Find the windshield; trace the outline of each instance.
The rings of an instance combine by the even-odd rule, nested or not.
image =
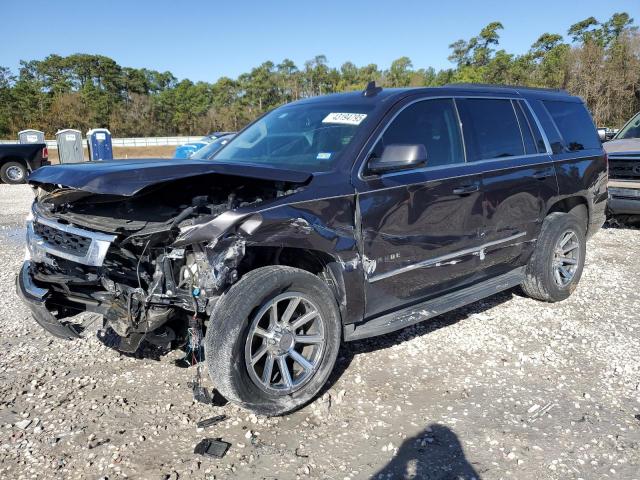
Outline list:
[[[198,150],[192,154],[190,158],[197,159],[209,159],[213,158],[214,154],[230,141],[233,135],[226,135],[228,136],[223,136],[215,140],[211,143]]]
[[[327,171],[331,169],[339,155],[351,141],[356,132],[366,121],[368,112],[372,110],[373,105],[322,104],[312,105],[295,105],[281,107],[269,113],[234,138],[232,142],[215,156],[215,160],[231,163],[267,164],[276,167],[314,172]]]
[[[640,112],[628,122],[618,134],[615,138],[618,139],[623,139],[640,138]]]

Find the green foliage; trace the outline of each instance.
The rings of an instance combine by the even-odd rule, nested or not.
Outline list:
[[[568,42],[558,33],[543,33],[525,54],[515,55],[500,48],[500,31],[505,29],[500,22],[490,22],[474,37],[453,41],[449,58],[455,67],[438,71],[430,67],[416,69],[408,56],[397,57],[385,71],[374,64],[359,66],[347,61],[338,68],[331,68],[325,55],[317,55],[299,67],[289,58],[277,63],[267,61],[234,79],[223,76],[214,83],[179,80],[170,72],[123,67],[110,58],[101,55],[75,54],[64,57],[52,54],[41,60],[22,61],[16,76],[6,67],[0,67],[0,137],[14,136],[25,127],[44,130],[49,137],[62,128],[109,127],[115,136],[194,135],[216,130],[237,130],[266,111],[284,103],[322,94],[363,89],[369,81],[374,80],[386,87],[439,86],[454,82],[508,84],[566,89],[584,98],[599,125],[619,126],[640,108],[640,36],[632,18],[623,11],[602,22],[591,16],[568,27]]]

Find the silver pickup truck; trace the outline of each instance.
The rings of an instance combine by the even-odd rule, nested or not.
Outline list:
[[[640,214],[640,111],[627,122],[623,128],[616,134],[612,140],[603,144],[609,158],[609,177],[608,188],[609,194],[608,209],[611,214]]]

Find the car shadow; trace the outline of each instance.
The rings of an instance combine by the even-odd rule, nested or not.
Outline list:
[[[456,434],[448,427],[438,424],[432,424],[419,434],[404,441],[391,461],[384,467],[369,478],[373,480],[401,479],[466,480],[481,480],[481,476],[471,463],[467,459],[462,445]]]
[[[336,383],[348,368],[356,355],[389,348],[417,337],[429,334],[439,329],[450,326],[475,314],[481,313],[510,300],[518,293],[519,288],[515,287],[457,309],[394,332],[376,337],[343,343],[337,362],[327,382],[320,393],[321,396]]]

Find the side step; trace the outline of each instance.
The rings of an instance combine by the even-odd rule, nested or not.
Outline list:
[[[455,292],[408,307],[404,309],[375,318],[357,326],[351,325],[345,326],[344,336],[346,341],[352,341],[384,334],[392,332],[434,317],[477,301],[521,284],[524,279],[525,267],[521,267],[507,273]]]

